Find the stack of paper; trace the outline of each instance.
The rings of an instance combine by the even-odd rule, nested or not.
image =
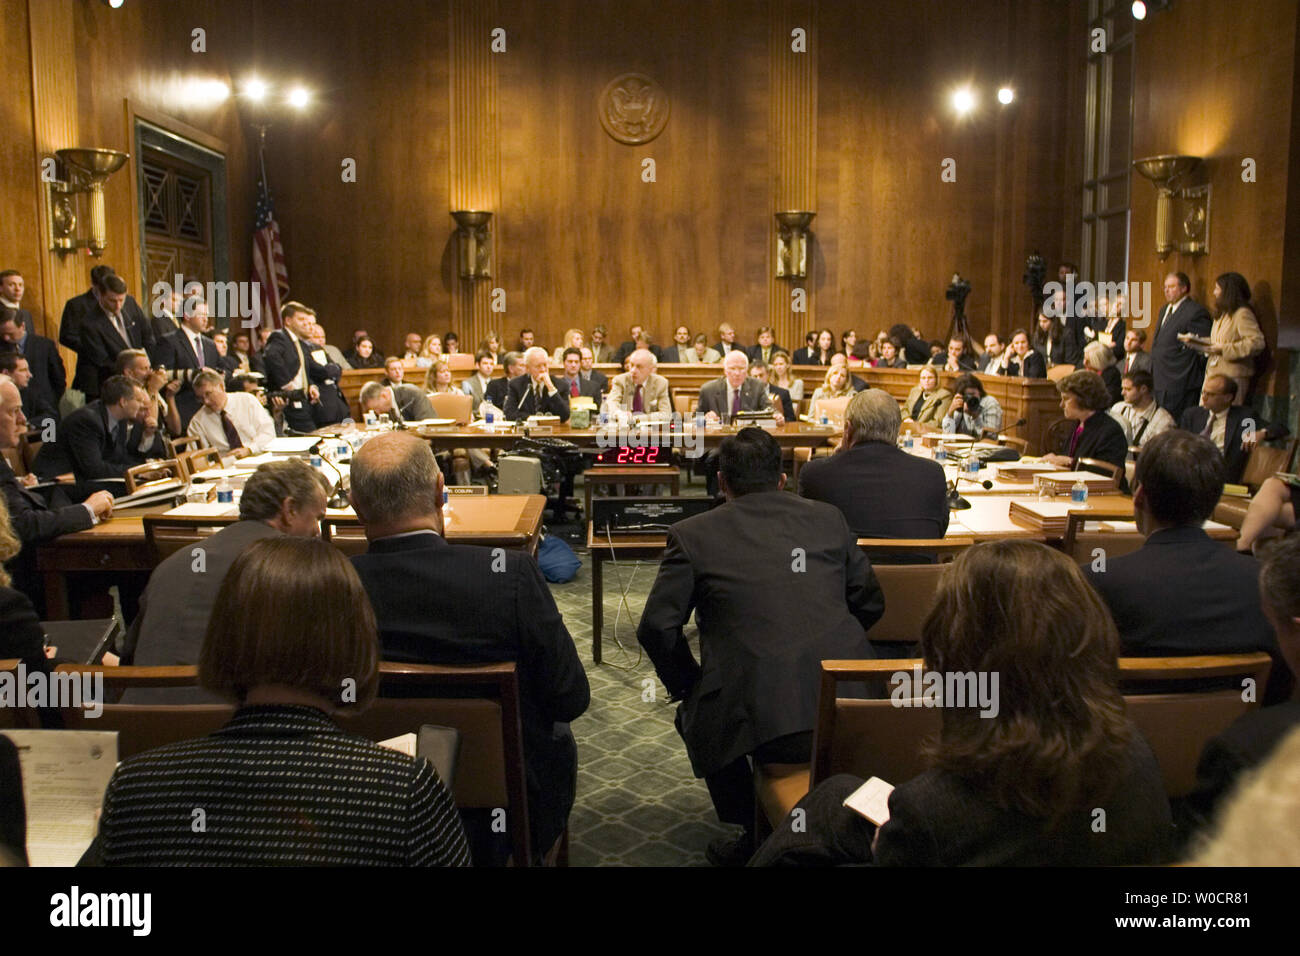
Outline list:
[[[288,456],[304,455],[323,440],[317,436],[287,436],[273,439],[266,448],[270,454],[276,456],[290,455]]]
[[[1012,500],[1010,504],[1010,517],[1016,523],[1051,536],[1064,536],[1069,513],[1081,509],[1079,504],[1068,500],[1062,501]]]
[[[1090,493],[1099,493],[1116,489],[1116,480],[1112,477],[1085,471],[1056,472],[1035,476],[1035,489],[1046,488],[1051,494],[1068,494],[1076,483],[1081,482],[1087,487]]]

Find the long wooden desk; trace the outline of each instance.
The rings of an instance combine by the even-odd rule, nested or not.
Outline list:
[[[488,431],[481,428],[450,426],[430,426],[418,429],[418,433],[429,441],[435,452],[460,447],[507,449],[526,436],[522,430]],[[794,422],[769,430],[785,452],[797,447],[824,447],[840,436],[841,432],[831,427]],[[615,447],[613,431],[596,428],[574,429],[565,424],[556,424],[548,434],[533,436],[542,439],[551,438],[567,440],[584,449],[592,450]],[[717,448],[725,438],[736,434],[739,429],[729,426],[708,427],[703,437],[703,446],[707,451]],[[674,436],[664,431],[665,436],[681,443],[698,441],[697,436],[692,433]]]
[[[144,539],[143,516],[163,514],[169,507],[157,506],[119,511],[108,521],[87,530],[63,536],[38,548],[37,567],[44,577],[48,618],[58,620],[68,618],[69,593],[78,578],[91,573],[107,572],[114,577],[146,578],[155,565],[156,557]],[[447,520],[446,537],[450,542],[536,551],[546,499],[542,495],[459,496],[451,500],[452,515]],[[330,511],[326,517],[343,517],[354,514],[350,510]],[[226,519],[213,519],[213,527],[230,522]]]

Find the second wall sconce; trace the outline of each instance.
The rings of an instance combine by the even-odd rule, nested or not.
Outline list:
[[[808,227],[816,213],[806,211],[784,211],[775,213],[777,224],[777,249],[775,275],[779,278],[807,278],[807,249]]]
[[[1210,185],[1174,187],[1203,165],[1200,157],[1180,155],[1161,155],[1133,161],[1134,169],[1154,183],[1158,191],[1156,213],[1156,252],[1162,261],[1174,250],[1181,254],[1200,255],[1208,253]]]
[[[461,210],[450,212],[458,226],[457,234],[459,274],[462,279],[490,278],[492,266],[492,245],[489,225],[493,213],[486,211]]]
[[[86,247],[94,257],[102,256],[107,247],[106,211],[103,190],[104,182],[127,162],[129,154],[109,149],[85,148],[66,148],[55,151],[65,172],[66,179],[47,181],[46,193],[49,249],[63,253]],[[81,238],[77,237],[77,220],[75,196],[82,193],[89,196],[89,234]]]

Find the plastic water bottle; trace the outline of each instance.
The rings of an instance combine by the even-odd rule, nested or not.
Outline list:
[[[450,520],[454,514],[454,510],[450,504],[450,498],[449,491],[444,487],[442,504],[443,510],[444,520]]]
[[[1088,499],[1089,490],[1087,486],[1081,478],[1072,485],[1070,497],[1073,503],[1085,503]]]
[[[378,419],[377,415],[373,409],[366,411],[364,415],[364,423],[368,428],[372,428],[376,427],[378,423]]]
[[[980,469],[980,463],[978,458],[972,454],[969,458],[966,466],[968,474],[973,478],[977,477]]]
[[[309,461],[310,466],[314,469],[320,470],[323,466],[323,460],[321,454],[311,454]]]
[[[945,465],[947,458],[947,454],[946,450],[941,444],[935,447],[934,459],[938,464]]]
[[[695,428],[699,431],[705,431],[707,427],[707,419],[706,414],[701,411],[697,407],[695,414]]]
[[[907,451],[911,452],[914,448],[914,436],[910,431],[904,434],[903,443],[903,448]]]
[[[495,407],[490,400],[484,400],[481,407],[482,412],[485,425],[491,427],[495,420]]]
[[[227,478],[223,478],[217,486],[217,502],[220,504],[234,504],[234,491],[233,487]]]

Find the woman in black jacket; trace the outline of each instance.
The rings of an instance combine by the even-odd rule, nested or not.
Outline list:
[[[1046,378],[1046,363],[1044,357],[1031,347],[1028,333],[1023,329],[1017,329],[1012,334],[1000,373],[1009,376],[1031,378]]]
[[[1097,459],[1117,466],[1120,470],[1120,489],[1127,490],[1124,474],[1128,451],[1128,443],[1122,427],[1108,412],[1110,405],[1110,396],[1100,376],[1090,371],[1081,371],[1067,376],[1058,383],[1063,414],[1078,424],[1073,432],[1066,436],[1056,453],[1044,455],[1043,460],[1068,468],[1074,468],[1081,459]]]

